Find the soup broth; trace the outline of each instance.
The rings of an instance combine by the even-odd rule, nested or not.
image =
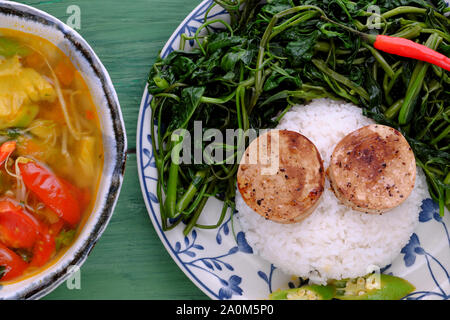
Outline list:
[[[22,277],[38,271],[48,265],[72,244],[84,220],[92,209],[95,199],[103,163],[103,148],[101,132],[96,108],[88,87],[81,74],[66,55],[58,48],[47,40],[29,34],[7,29],[0,29],[0,282],[18,280]]]

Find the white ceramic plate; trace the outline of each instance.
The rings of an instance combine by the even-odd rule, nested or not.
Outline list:
[[[151,98],[146,88],[142,100],[138,122],[137,145],[137,157],[140,182],[147,209],[153,224],[162,242],[173,259],[184,273],[206,294],[213,299],[267,299],[269,293],[279,288],[289,288],[298,284],[290,275],[284,274],[272,265],[255,255],[245,239],[245,235],[240,229],[239,223],[228,216],[220,227],[214,230],[195,229],[188,237],[184,237],[182,224],[167,233],[162,231],[158,200],[156,196],[157,176],[151,142],[150,104]],[[383,269],[383,273],[390,273],[408,280],[416,287],[416,291],[404,299],[450,299],[450,238],[449,234],[450,218],[448,211],[443,219],[439,217],[437,205],[430,199],[423,201],[419,224],[408,245],[403,248],[402,252],[393,263]],[[185,33],[192,36],[203,21],[205,13],[212,4],[212,0],[205,0],[190,13],[172,35],[161,52],[162,57],[179,48],[181,34]],[[218,200],[210,199],[205,209],[208,213],[202,214],[201,219],[211,219],[198,222],[204,224],[215,224],[222,207]],[[227,19],[228,15],[220,8],[215,6],[208,15],[209,19],[220,18]],[[234,225],[237,242],[233,236],[232,224]]]

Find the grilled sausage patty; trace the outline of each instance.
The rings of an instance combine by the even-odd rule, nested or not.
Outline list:
[[[383,213],[401,204],[410,194],[414,188],[416,172],[416,166],[414,154],[408,143],[401,133],[391,127],[373,124],[359,129],[349,134],[337,144],[333,152],[327,173],[330,179],[331,186],[335,194],[341,202],[355,210],[370,213]]]
[[[246,204],[260,215],[275,222],[287,224],[299,222],[311,214],[315,209],[324,190],[325,176],[322,159],[315,145],[305,137],[297,132],[286,130],[272,130],[262,135],[251,143],[244,154],[239,167],[237,177],[238,188]],[[273,154],[271,163],[267,163],[267,157],[254,157],[258,154],[264,153],[265,149],[267,155]]]

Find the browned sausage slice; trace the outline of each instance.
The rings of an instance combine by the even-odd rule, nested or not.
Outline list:
[[[370,213],[383,213],[401,204],[410,194],[414,188],[416,172],[416,165],[414,155],[408,143],[401,133],[393,128],[386,126],[373,124],[354,131],[342,139],[334,149],[327,172],[330,179],[332,189],[341,202],[355,210]]]
[[[315,145],[305,137],[297,132],[286,130],[271,130],[254,140],[245,151],[238,170],[237,179],[238,188],[246,204],[260,215],[275,222],[287,224],[301,221],[311,214],[317,205],[324,190],[325,176],[322,159]],[[266,157],[254,156],[265,152],[269,156],[275,153],[276,157],[269,157],[273,160],[269,164]]]

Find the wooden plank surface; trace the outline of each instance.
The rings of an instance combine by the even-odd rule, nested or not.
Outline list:
[[[69,6],[74,5],[80,7],[81,29],[77,31],[88,41],[103,63],[111,76],[120,100],[128,137],[129,153],[123,187],[116,209],[107,229],[81,269],[81,289],[69,289],[65,282],[43,299],[208,299],[184,274],[170,257],[164,248],[152,226],[144,204],[139,184],[135,151],[137,121],[140,103],[148,72],[164,44],[178,25],[201,0],[136,0],[132,1],[112,0],[79,0],[75,1],[63,0],[44,1],[28,0],[22,2],[51,14],[66,23],[71,15],[67,13]]]

